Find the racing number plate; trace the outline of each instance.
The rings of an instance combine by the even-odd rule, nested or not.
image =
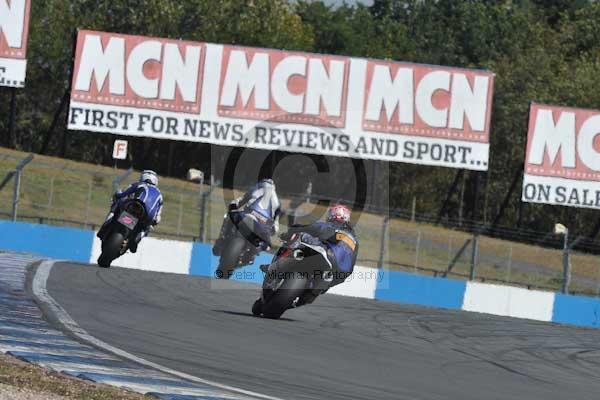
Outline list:
[[[336,235],[336,239],[337,241],[341,241],[348,245],[352,251],[355,251],[356,246],[356,242],[355,241],[352,237],[345,233],[341,232],[337,232]]]
[[[120,214],[118,221],[120,223],[125,226],[131,230],[133,230],[136,226],[138,222],[138,219],[130,214],[124,211]]]

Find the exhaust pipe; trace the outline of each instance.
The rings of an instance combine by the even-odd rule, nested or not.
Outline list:
[[[302,261],[304,258],[304,254],[302,250],[300,249],[295,249],[292,254],[294,259],[298,261]]]

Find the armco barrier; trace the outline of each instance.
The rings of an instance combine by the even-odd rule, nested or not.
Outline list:
[[[378,270],[357,266],[350,280],[330,290],[333,294],[452,309],[461,309],[469,311],[589,327],[600,328],[600,300],[581,296],[571,296],[511,287],[430,277],[395,271]],[[28,223],[0,221],[0,250],[25,252],[58,259],[66,259],[78,262],[95,262],[100,250],[100,244],[93,231]],[[213,277],[219,260],[211,254],[211,246],[207,244],[164,240],[150,237],[143,240],[137,254],[128,254],[116,261],[115,265],[146,270],[186,274],[208,277]],[[254,265],[237,270],[232,279],[248,282],[262,283],[262,273],[258,270],[258,265],[270,262],[271,254],[260,254]]]

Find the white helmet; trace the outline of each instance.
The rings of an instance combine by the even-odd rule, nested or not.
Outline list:
[[[141,174],[139,181],[145,183],[151,184],[152,185],[157,186],[158,182],[158,177],[156,173],[154,171],[150,170],[143,170]]]
[[[274,188],[275,186],[275,184],[273,180],[268,178],[264,178],[260,180],[259,179],[258,186],[263,187],[270,186]]]

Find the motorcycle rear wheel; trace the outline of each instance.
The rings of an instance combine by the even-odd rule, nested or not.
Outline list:
[[[102,252],[98,260],[98,266],[105,268],[109,268],[111,263],[122,254],[121,252],[123,244],[125,238],[123,234],[118,232],[115,232],[110,235],[103,241],[102,246]]]
[[[307,285],[307,279],[298,273],[293,277],[286,278],[282,285],[262,304],[262,313],[263,317],[271,319],[279,319],[284,312],[291,307],[295,299],[303,295]]]
[[[255,301],[252,307],[252,314],[255,316],[260,316],[262,312],[262,301],[259,297],[259,299]]]

